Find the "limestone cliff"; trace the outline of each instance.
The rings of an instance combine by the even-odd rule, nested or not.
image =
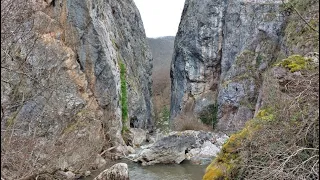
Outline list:
[[[282,1],[266,0],[219,0],[215,1],[205,0],[186,0],[184,9],[175,42],[175,49],[171,66],[172,91],[171,102],[171,122],[179,113],[191,112],[200,113],[212,105],[218,107],[216,129],[222,131],[231,132],[243,127],[245,121],[253,117],[261,83],[261,74],[275,59],[277,52],[281,49],[280,44],[282,40],[282,28],[285,23],[286,16],[286,12],[282,5]]]
[[[282,4],[281,10],[286,15],[284,24],[280,36],[280,40],[277,45],[280,49],[277,48],[273,49],[270,42],[261,40],[260,52],[265,56],[277,59],[275,63],[268,61],[269,65],[266,67],[264,65],[253,71],[247,68],[248,73],[253,73],[257,71],[264,74],[259,77],[259,94],[257,99],[250,100],[246,99],[254,105],[256,101],[254,117],[250,119],[241,130],[231,135],[228,141],[224,144],[222,149],[218,156],[213,159],[211,164],[207,167],[203,180],[224,179],[319,179],[318,170],[319,157],[314,155],[319,151],[319,128],[319,28],[319,0],[290,0]],[[255,59],[255,55],[257,51],[247,51],[242,52],[236,59],[236,66],[246,67],[246,63]],[[298,149],[313,149],[307,153],[302,152]],[[304,163],[305,159],[313,161],[309,163]],[[228,80],[233,81],[230,77]],[[294,167],[294,171],[290,170]]]
[[[13,42],[8,42],[5,50],[1,44],[1,103],[2,111],[1,116],[2,140],[10,136],[19,141],[22,147],[29,143],[31,149],[22,149],[27,154],[31,154],[34,164],[27,163],[26,167],[40,167],[35,171],[42,171],[42,164],[47,164],[54,168],[79,170],[84,168],[83,164],[90,165],[93,156],[102,151],[108,146],[120,147],[125,145],[120,132],[131,126],[147,129],[153,129],[153,109],[151,98],[151,83],[152,57],[147,43],[142,21],[137,8],[132,0],[51,0],[39,1],[30,1],[31,7],[35,7],[28,18],[22,23],[24,34],[16,34]],[[5,141],[8,149],[13,151],[12,142]],[[1,154],[6,158],[11,156],[9,151],[6,152],[10,154]],[[57,153],[59,148],[65,153]],[[8,159],[9,164],[15,164]]]

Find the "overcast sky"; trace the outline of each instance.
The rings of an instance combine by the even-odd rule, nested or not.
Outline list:
[[[152,37],[152,38],[164,36],[175,36],[177,32],[180,20],[184,5],[185,0],[133,0],[138,8],[142,18],[147,37]]]

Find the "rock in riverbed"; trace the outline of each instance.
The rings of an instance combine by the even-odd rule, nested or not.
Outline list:
[[[191,161],[197,164],[200,163],[201,165],[201,160],[206,159],[211,159],[211,158],[216,156],[221,149],[216,145],[209,141],[205,141],[200,148],[196,148],[192,149],[187,153],[186,154],[186,159]]]
[[[98,176],[93,179],[95,180],[129,180],[129,177],[128,168],[127,164],[123,163],[119,163],[114,165],[110,168],[105,170],[98,175]]]
[[[147,131],[139,128],[130,128],[128,132],[124,135],[124,139],[126,139],[126,144],[133,147],[137,147],[141,146],[141,144],[145,143],[147,138]]]
[[[147,147],[134,157],[134,161],[143,163],[141,165],[151,165],[159,163],[174,163],[179,164],[186,159],[190,160],[192,158],[200,159],[203,158],[211,158],[219,152],[221,148],[221,142],[227,141],[228,136],[214,133],[210,132],[196,131],[192,131],[188,131],[178,132],[172,132],[167,136],[157,141],[153,144]]]

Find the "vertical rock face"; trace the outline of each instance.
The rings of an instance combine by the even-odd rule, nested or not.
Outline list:
[[[259,0],[222,0],[214,1],[202,0],[198,1],[192,0],[187,0],[185,5],[175,43],[175,50],[172,62],[171,71],[172,86],[171,107],[171,121],[179,114],[189,111],[198,113],[205,109],[208,105],[214,105],[218,107],[217,120],[218,118],[217,129],[224,131],[234,131],[242,127],[247,119],[252,118],[259,91],[261,73],[274,59],[274,55],[278,52],[281,39],[281,32],[285,17],[281,9],[281,1]]]
[[[72,165],[82,168],[83,160],[99,153],[105,144],[114,146],[125,145],[120,133],[124,126],[131,126],[147,129],[153,128],[153,107],[151,101],[151,83],[152,57],[146,42],[146,38],[141,18],[133,0],[63,0],[43,1],[39,0],[30,2],[39,7],[32,15],[29,22],[24,23],[29,33],[16,41],[15,45],[10,47],[10,59],[1,55],[2,75],[1,79],[7,83],[1,83],[2,130],[10,135],[12,130],[14,135],[18,138],[32,138],[35,144],[40,143],[37,148],[45,147],[54,150],[56,143],[65,148],[66,152],[55,156],[52,152],[50,161],[54,161],[59,168],[64,169]],[[121,89],[120,66],[125,68],[123,75],[126,85],[125,93]],[[38,157],[48,160],[48,152],[39,151]],[[122,106],[127,106],[127,118],[122,111]],[[128,97],[122,97],[126,93]],[[36,149],[31,152],[38,152]]]
[[[114,108],[120,108],[119,100],[121,95],[120,88],[119,64],[125,64],[126,70],[125,74],[126,78],[128,97],[127,101],[129,118],[135,127],[142,128],[152,128],[153,125],[151,120],[152,116],[151,91],[151,79],[152,57],[146,42],[145,34],[140,15],[132,0],[122,1],[107,1],[103,0],[91,1],[68,1],[66,5],[68,13],[67,19],[76,35],[78,40],[76,47],[80,64],[85,72],[91,71],[95,82],[93,85],[95,95],[100,106],[104,108],[110,106]],[[120,117],[118,113],[115,116]]]
[[[200,1],[186,0],[178,32],[175,41],[175,47],[171,69],[172,88],[171,103],[171,118],[175,117],[180,111],[194,111],[199,112],[204,107],[213,103],[215,103],[217,94],[217,87],[219,83],[222,40],[222,21],[225,4],[225,1],[216,1],[204,0]]]

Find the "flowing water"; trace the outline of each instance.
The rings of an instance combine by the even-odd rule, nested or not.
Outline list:
[[[131,162],[125,162],[128,164],[129,170],[129,174],[130,180],[201,180],[205,172],[205,169],[207,165],[196,165],[192,164],[188,161],[185,161],[180,164],[167,164],[169,165],[161,164],[149,166],[142,166],[139,164]]]
[[[117,163],[121,162],[126,163],[128,164],[129,172],[129,176],[130,180],[201,180],[205,172],[205,169],[207,165],[195,165],[188,161],[184,161],[180,164],[158,164],[150,166],[142,166],[138,163],[135,163],[128,160],[121,160]],[[100,173],[98,170],[97,172],[93,172],[92,176],[83,179],[86,180],[91,180]]]

